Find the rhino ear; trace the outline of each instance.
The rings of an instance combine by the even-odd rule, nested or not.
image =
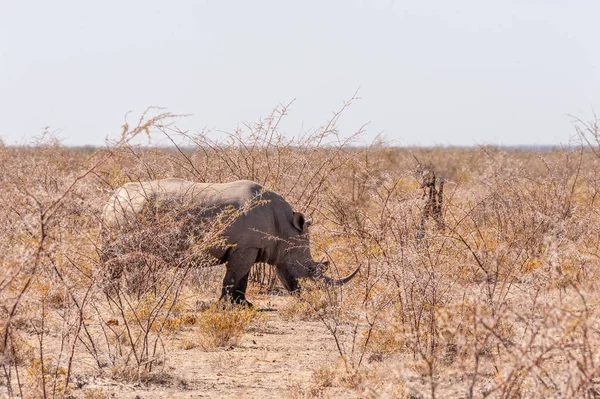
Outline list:
[[[305,231],[308,227],[310,224],[310,220],[306,221],[304,216],[303,214],[298,212],[294,212],[293,217],[293,225],[301,232],[305,232]]]

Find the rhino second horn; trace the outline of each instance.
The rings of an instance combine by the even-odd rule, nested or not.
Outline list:
[[[326,276],[322,276],[323,279],[326,285],[331,286],[340,286],[345,284],[354,278],[354,277],[358,272],[360,270],[360,266],[349,275],[345,277],[339,279],[331,278]]]

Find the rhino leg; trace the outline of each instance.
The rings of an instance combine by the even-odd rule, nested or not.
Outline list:
[[[258,249],[253,248],[244,250],[233,250],[228,258],[226,274],[223,281],[221,300],[227,300],[236,304],[244,304],[248,306],[253,306],[246,298],[246,291],[250,270],[252,266],[256,261],[258,254]]]
[[[279,279],[285,288],[290,292],[299,292],[300,288],[297,278],[290,273],[288,269],[284,266],[276,266],[276,272]]]

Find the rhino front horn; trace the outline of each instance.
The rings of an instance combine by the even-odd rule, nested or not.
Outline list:
[[[355,275],[359,272],[360,268],[360,266],[349,275],[345,277],[337,279],[328,277],[326,276],[322,276],[323,279],[326,285],[331,286],[340,286],[345,284],[354,278]]]

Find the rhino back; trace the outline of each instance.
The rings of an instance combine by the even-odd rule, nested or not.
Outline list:
[[[248,205],[262,195],[265,191],[262,186],[252,181],[242,180],[229,183],[197,183],[175,178],[171,178],[152,181],[127,183],[115,191],[103,209],[103,222],[109,226],[121,225],[136,215],[140,213],[151,203],[158,208],[168,205],[178,205],[182,210],[189,209],[205,208],[213,213],[221,211],[229,206],[238,209]],[[210,216],[206,211],[203,216]]]
[[[236,219],[226,231],[231,243],[250,247],[264,247],[266,242],[274,237],[287,239],[290,227],[292,226],[293,214],[291,207],[279,194],[275,193],[252,181],[242,180],[234,182],[221,184],[196,183],[193,188],[193,202],[207,209],[214,209],[219,212],[229,206],[242,211],[237,214]]]
[[[228,207],[239,211],[224,232],[229,244],[246,248],[260,248],[264,255],[269,258],[277,256],[279,243],[287,239],[293,231],[293,213],[290,205],[279,195],[252,181],[243,180],[226,183],[197,183],[175,178],[154,181],[127,183],[117,190],[110,199],[104,209],[103,219],[106,227],[123,227],[130,221],[135,221],[138,214],[142,213],[146,207],[154,207],[158,211],[173,207],[179,210],[179,215],[198,228],[202,228],[201,219],[216,217]],[[200,230],[195,234],[201,234]]]
[[[241,180],[235,182],[220,184],[196,183],[193,188],[194,202],[199,204],[207,210],[213,209],[219,212],[229,206],[239,210],[235,219],[224,232],[229,244],[242,248],[256,248],[260,250],[261,261],[273,261],[281,256],[281,244],[286,242],[295,232],[293,225],[293,212],[291,207],[279,194],[275,193],[252,181]]]

